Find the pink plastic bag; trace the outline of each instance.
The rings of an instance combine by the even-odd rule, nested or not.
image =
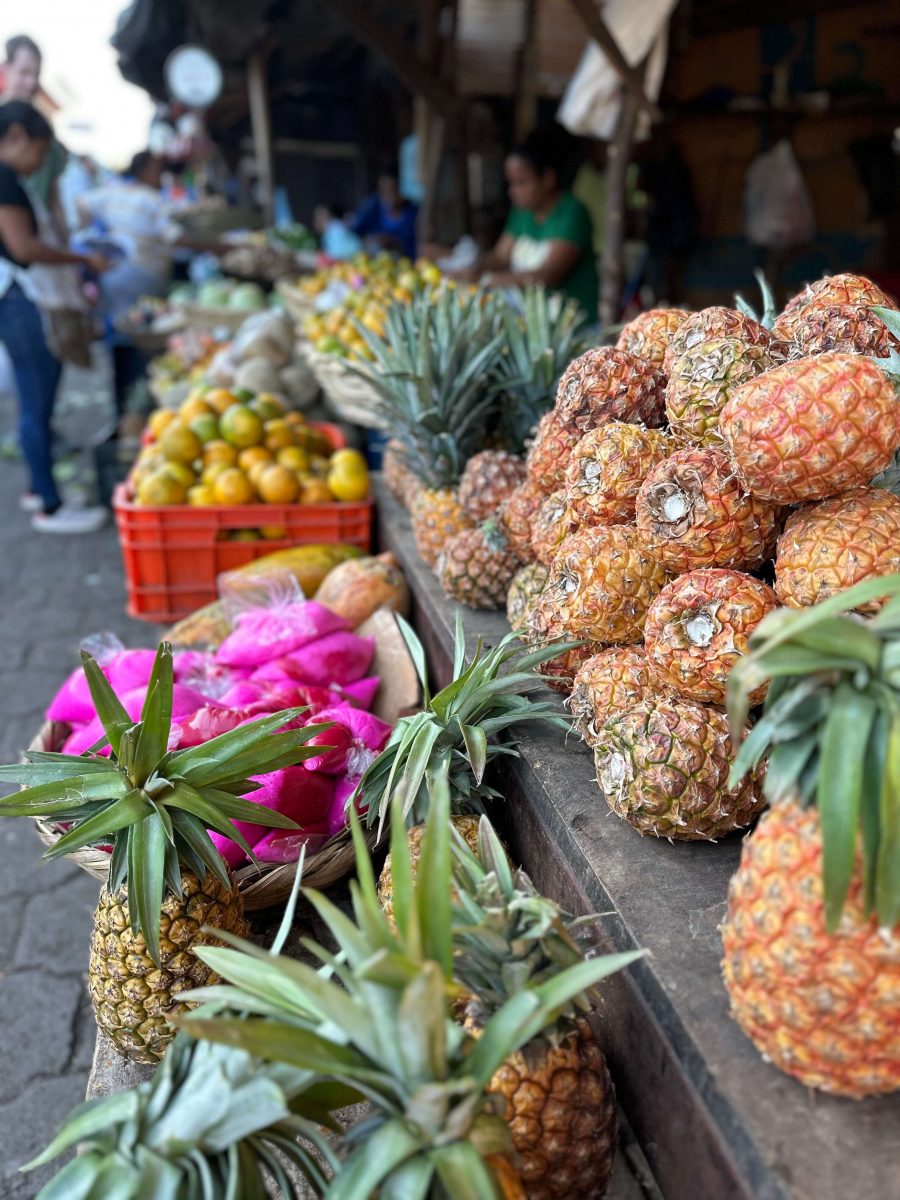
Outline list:
[[[178,721],[207,704],[207,698],[192,689],[176,683],[173,687],[172,721]],[[146,694],[146,687],[140,687],[126,693],[119,698],[129,716],[134,721],[139,721]]]
[[[323,772],[334,776],[345,773],[348,759],[354,747],[354,739],[351,731],[346,724],[338,723],[335,717],[327,718],[336,722],[327,729],[313,736],[306,745],[311,746],[330,747],[319,754],[304,761],[303,765],[307,770]],[[320,717],[316,716],[311,723],[318,723]]]
[[[292,766],[255,779],[262,785],[259,790],[248,794],[249,800],[280,812],[304,827],[308,824],[327,820],[333,803],[334,787],[332,780],[327,776],[306,771],[300,766]],[[246,860],[245,854],[240,845],[211,830],[210,835],[221,855],[234,868]],[[297,831],[273,831],[267,826],[240,821],[234,822],[252,849],[270,832],[293,833]]]
[[[48,720],[74,725],[92,720],[95,716],[95,709],[84,671],[80,666],[72,672],[60,688],[47,710],[46,715]],[[107,676],[107,668],[101,668]]]
[[[392,731],[392,726],[373,715],[344,702],[316,714],[315,722],[334,722],[329,729],[311,739],[310,745],[333,745],[335,749],[305,761],[304,765],[308,768],[344,774],[361,775],[385,746]]]
[[[370,676],[345,685],[340,689],[345,697],[357,706],[366,710],[370,709],[380,686],[380,676]]]
[[[149,682],[156,656],[156,651],[144,649],[137,650],[125,650],[111,658],[104,666],[104,672],[117,695],[132,691],[138,688],[145,688]]]
[[[299,650],[262,665],[251,676],[252,682],[290,680],[322,686],[338,685],[343,687],[362,678],[370,666],[374,653],[374,638],[364,638],[349,632],[338,632],[323,637]]]
[[[268,607],[250,608],[238,614],[235,628],[219,647],[215,655],[217,662],[234,667],[256,666],[292,652],[328,634],[349,629],[347,621],[312,600]]]

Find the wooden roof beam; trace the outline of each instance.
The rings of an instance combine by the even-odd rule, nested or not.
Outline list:
[[[353,28],[357,35],[369,45],[373,51],[388,62],[400,80],[412,93],[421,95],[444,117],[451,120],[459,115],[462,109],[462,101],[432,66],[426,66],[419,58],[414,49],[370,11],[358,0],[331,0],[331,7],[339,12]]]
[[[634,95],[639,107],[648,113],[651,118],[655,121],[662,119],[662,113],[656,104],[648,98],[644,91],[641,69],[632,67],[627,61],[609,28],[597,7],[596,0],[568,0],[581,19],[591,39],[598,44],[620,77],[626,89]]]

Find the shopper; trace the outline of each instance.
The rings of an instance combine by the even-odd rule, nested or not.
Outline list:
[[[352,227],[354,232],[375,248],[389,250],[413,259],[416,255],[416,234],[417,206],[401,196],[397,174],[385,173],[379,177],[376,193],[364,200],[357,211]]]
[[[6,41],[6,56],[3,91],[0,101],[5,102],[12,100],[33,104],[39,92],[42,56],[38,45],[28,35],[18,35]],[[29,194],[47,209],[59,225],[58,236],[62,245],[66,236],[66,222],[59,192],[59,180],[66,166],[68,156],[64,146],[51,134],[51,140],[40,168],[28,178],[27,187]]]
[[[520,286],[542,284],[575,299],[591,321],[596,321],[598,314],[598,277],[593,245],[593,233],[590,215],[584,205],[562,186],[563,168],[559,143],[552,133],[533,135],[507,157],[504,168],[512,209],[503,232],[495,247],[465,274],[490,286]]]
[[[40,311],[28,296],[28,267],[33,264],[88,266],[100,273],[108,266],[103,258],[81,256],[49,246],[38,237],[35,212],[21,181],[39,169],[48,151],[53,133],[47,121],[33,106],[21,101],[10,101],[0,106],[0,333],[12,361],[18,391],[20,441],[30,476],[30,491],[22,499],[22,508],[34,512],[33,526],[45,532],[73,533],[87,532],[100,527],[106,518],[106,509],[76,509],[63,505],[53,478],[51,451],[51,418],[62,367],[48,349]]]
[[[362,250],[362,243],[359,237],[349,229],[342,208],[335,203],[316,205],[313,216],[313,227],[320,240],[322,252],[330,259],[338,261],[350,259]]]

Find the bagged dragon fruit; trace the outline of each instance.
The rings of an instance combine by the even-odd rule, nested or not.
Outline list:
[[[217,649],[215,656],[217,663],[235,667],[254,667],[291,653],[325,636],[349,629],[348,622],[323,606],[312,601],[300,601],[266,607],[249,608],[238,614],[234,630]]]
[[[253,801],[283,814],[305,829],[309,825],[327,821],[334,801],[334,783],[327,775],[307,771],[297,764],[262,776],[254,777],[261,787],[248,795]],[[212,830],[210,836],[222,856],[230,866],[235,867],[245,861],[246,856],[240,845]],[[297,834],[296,830],[271,830],[266,826],[237,820],[236,826],[253,849],[271,832]]]
[[[178,721],[204,706],[208,703],[208,698],[188,687],[175,683],[173,689],[172,721]],[[146,696],[146,686],[124,693],[120,698],[122,704],[132,721],[139,721]]]
[[[361,637],[349,632],[341,631],[324,636],[295,652],[280,657],[262,665],[250,676],[253,682],[264,680],[278,681],[293,680],[325,687],[336,685],[343,687],[363,677],[371,664],[375,648],[374,638]]]
[[[192,688],[210,699],[222,701],[227,692],[246,680],[251,672],[249,668],[229,667],[215,661],[211,654],[189,650],[176,653],[173,657],[174,678],[176,682]]]
[[[322,753],[305,760],[302,765],[308,770],[317,771],[332,775],[339,775],[345,773],[347,761],[354,747],[354,739],[351,731],[346,724],[342,723],[331,717],[335,723],[329,728],[309,739],[307,746],[323,747]],[[318,713],[314,718],[317,724],[319,720]]]
[[[80,667],[72,672],[61,686],[47,710],[46,715],[48,720],[72,725],[92,721],[96,714],[84,670]],[[107,668],[100,667],[107,674]]]
[[[373,715],[346,702],[321,711],[315,715],[316,722],[332,722],[330,728],[310,739],[309,745],[330,745],[335,748],[306,760],[303,765],[309,769],[320,770],[335,774],[361,775],[385,746],[392,731],[392,726]]]
[[[145,688],[149,682],[156,656],[156,650],[139,649],[137,650],[124,650],[110,659],[104,666],[104,672],[117,695],[132,691],[138,688]]]
[[[351,774],[335,780],[334,798],[329,817],[329,829],[332,835],[347,825],[349,820],[348,815],[349,806],[357,790],[362,774]],[[365,810],[365,806],[357,803],[357,811],[362,814]]]
[[[367,710],[371,708],[381,683],[381,677],[376,675],[363,678],[345,685],[340,690],[344,696],[358,707]]]

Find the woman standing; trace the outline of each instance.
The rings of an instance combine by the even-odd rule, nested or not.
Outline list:
[[[27,268],[32,264],[89,266],[100,272],[107,266],[105,260],[81,256],[53,248],[39,239],[34,211],[21,181],[39,170],[50,147],[53,130],[39,111],[23,101],[10,101],[0,106],[0,334],[12,361],[19,397],[19,438],[30,476],[30,491],[22,497],[22,508],[34,512],[33,526],[41,531],[64,533],[91,532],[105,522],[106,510],[101,508],[74,509],[63,505],[53,478],[50,425],[61,368],[47,346],[41,315],[36,305],[28,297]]]

